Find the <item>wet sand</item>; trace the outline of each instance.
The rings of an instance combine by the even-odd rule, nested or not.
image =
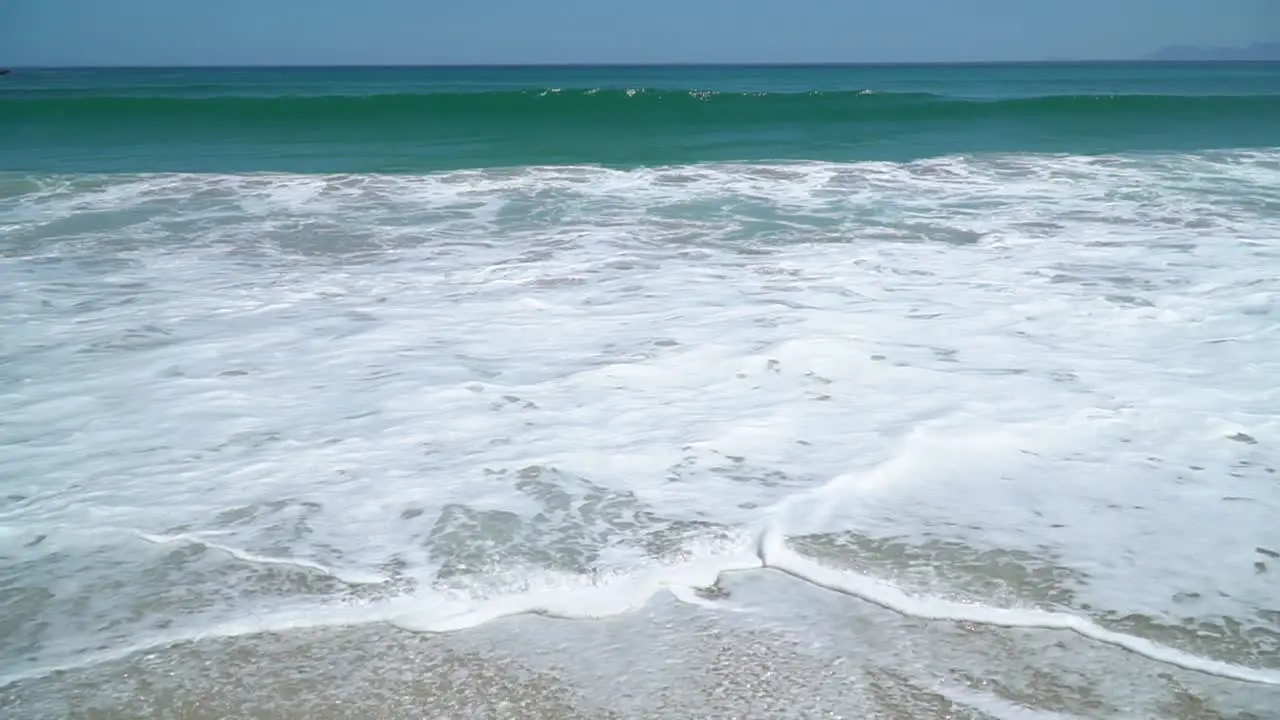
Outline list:
[[[1242,683],[1171,667],[1065,632],[988,627],[910,618],[767,571],[729,575],[709,598],[719,605],[711,608],[682,603],[664,594],[638,613],[592,621],[568,621],[532,616],[511,617],[454,634],[416,634],[384,624],[325,628],[197,641],[140,653],[121,660],[22,681],[0,689],[0,705],[6,718],[887,718],[1067,718],[1260,719],[1280,717],[1280,688]]]

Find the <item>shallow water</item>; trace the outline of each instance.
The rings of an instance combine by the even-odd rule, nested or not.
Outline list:
[[[920,688],[964,670],[1024,686],[1042,659],[1059,680],[1067,668],[1146,667],[1124,710],[1143,718],[1172,700],[1151,678],[1162,672],[1205,677],[1197,702],[1264,708],[1280,686],[1280,562],[1276,331],[1280,324],[1280,152],[1239,150],[1188,154],[949,156],[906,163],[697,164],[627,170],[563,166],[416,175],[139,175],[6,177],[0,184],[0,497],[0,683],[12,694],[102,672],[182,641],[387,625],[414,632],[458,631],[478,643],[493,623],[525,622],[545,633],[591,633],[568,619],[641,623],[664,608],[731,633],[758,630],[811,639],[843,654],[840,613],[886,613],[878,647],[922,643],[936,659],[891,665],[901,683]],[[1052,717],[1050,695],[1031,689],[1011,701],[978,682],[972,706],[993,717]],[[995,647],[1019,648],[1020,664],[997,663]],[[649,632],[679,655],[679,631]],[[503,620],[534,611],[552,620]]]

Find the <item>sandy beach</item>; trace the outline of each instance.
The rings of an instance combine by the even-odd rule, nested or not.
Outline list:
[[[21,682],[0,690],[0,702],[10,718],[620,718],[890,718],[897,720],[1020,718],[1160,718],[1165,720],[1258,719],[1273,717],[1280,704],[1280,688],[1233,682],[1155,662],[1066,633],[915,620],[766,570],[728,575],[713,598],[716,607],[697,607],[664,595],[639,612],[597,621],[569,621],[531,616],[514,617],[457,633],[419,634],[382,624],[326,628],[199,641],[142,653],[117,661]]]

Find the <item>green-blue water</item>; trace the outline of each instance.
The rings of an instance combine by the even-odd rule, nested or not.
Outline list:
[[[0,170],[79,172],[215,171],[408,172],[475,167],[594,163],[619,166],[797,159],[842,161],[911,159],[939,155],[999,152],[1079,154],[1254,147],[1280,144],[1280,63],[1219,64],[1058,64],[939,66],[755,67],[423,68],[36,70],[20,72],[0,80]]]

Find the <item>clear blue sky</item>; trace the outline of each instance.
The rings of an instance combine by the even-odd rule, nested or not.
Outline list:
[[[0,65],[401,64],[679,62],[832,62],[1038,60],[1054,57],[1093,59],[1138,57],[1171,43],[1235,46],[1280,38],[1280,0],[219,0],[0,0]]]

